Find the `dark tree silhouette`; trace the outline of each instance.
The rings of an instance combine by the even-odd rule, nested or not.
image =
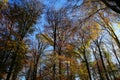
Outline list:
[[[101,0],[106,6],[110,8],[114,11],[120,14],[120,6],[119,2],[120,2],[119,0]]]

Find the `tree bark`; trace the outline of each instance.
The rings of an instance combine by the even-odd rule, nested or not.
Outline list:
[[[85,47],[84,48],[83,53],[85,61],[87,67],[89,78],[91,80],[92,80],[91,75],[91,74],[90,70],[89,65],[86,54]]]
[[[102,76],[99,65],[97,58],[96,54],[95,56],[96,53],[93,49],[93,54],[97,63],[97,66],[100,77],[100,80],[104,80],[103,76]]]
[[[15,66],[15,62],[17,57],[16,53],[15,53],[12,60],[9,70],[9,72],[8,72],[6,80],[10,80],[11,75],[14,67]]]
[[[57,29],[55,24],[54,29],[54,33],[53,31],[54,39],[54,43],[53,47],[54,51],[54,57],[56,56],[56,33]],[[55,59],[54,59],[53,68],[53,80],[56,80],[56,68]]]
[[[110,80],[108,75],[107,72],[104,62],[102,54],[100,47],[100,43],[99,45],[97,40],[96,43],[96,45],[98,49],[100,56],[100,60],[101,58],[103,68],[105,72],[106,78],[108,80]]]

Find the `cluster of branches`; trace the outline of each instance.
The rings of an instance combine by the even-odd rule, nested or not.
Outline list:
[[[27,47],[25,42],[24,39],[27,34],[32,31],[33,31],[32,27],[37,21],[37,20],[40,16],[42,10],[42,6],[40,2],[36,0],[37,1],[31,0],[27,0],[27,1],[22,0],[20,1],[14,1],[13,3],[9,3],[0,1],[0,7],[1,5],[0,14],[0,79],[11,80],[16,80],[20,71],[22,70],[25,63],[26,58],[25,58],[28,47]]]

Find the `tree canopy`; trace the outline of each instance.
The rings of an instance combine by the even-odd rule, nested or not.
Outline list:
[[[119,39],[120,33],[119,34],[120,27],[120,15],[117,13],[120,13],[120,5],[118,0],[12,0],[8,1],[6,0],[2,0],[0,3],[0,80],[74,80],[78,79],[79,80],[120,80],[120,37]]]

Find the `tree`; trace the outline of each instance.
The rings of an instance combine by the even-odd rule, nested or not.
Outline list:
[[[94,69],[97,65],[98,73],[100,75],[100,79],[103,80],[104,79],[102,74],[103,70],[102,68],[104,68],[100,66],[102,66],[101,61],[101,59],[99,62],[99,59],[97,55],[97,50],[96,49],[92,47],[92,51],[94,52],[92,52],[95,59],[96,64],[94,65],[93,66]],[[95,67],[94,68],[94,66],[95,66]],[[96,71],[95,70],[95,72],[96,72]]]
[[[100,40],[96,40],[95,43],[95,44],[98,49],[101,61],[102,61],[102,65],[105,72],[106,78],[108,80],[109,80],[109,76],[108,76],[107,72],[103,58],[103,56],[100,46],[101,42],[101,38]]]
[[[114,11],[120,14],[120,7],[119,0],[101,0],[103,3]]]
[[[100,13],[100,17],[102,20],[102,24],[99,25],[103,25],[102,26],[109,34],[114,40],[119,48],[120,48],[120,44],[119,46],[120,42],[118,36],[116,34],[112,24],[109,18],[105,18],[102,13],[101,15]]]
[[[7,33],[3,34],[2,32],[3,38],[4,36],[6,40],[5,43],[6,45],[1,44],[7,48],[3,49],[2,50],[1,57],[3,52],[4,56],[5,55],[3,60],[5,59],[6,62],[10,62],[9,63],[6,69],[9,71],[5,72],[6,74],[7,72],[6,80],[12,79],[15,80],[17,77],[17,75],[22,68],[22,65],[24,61],[25,55],[27,48],[24,48],[25,46],[24,40],[23,39],[28,32],[28,30],[29,32],[31,28],[36,22],[36,21],[40,15],[41,13],[41,6],[38,1],[37,4],[39,4],[39,6],[40,7],[33,6],[33,4],[37,3],[34,0],[33,3],[29,3],[29,0],[28,2],[24,1],[21,1],[22,5],[18,4],[15,2],[12,4],[7,5],[9,6],[9,7],[1,12],[5,13],[3,14],[3,18],[2,19],[4,23],[1,23],[1,29],[3,25],[4,29],[5,28]],[[4,61],[2,65],[5,65],[6,64]],[[3,20],[5,19],[6,21]],[[9,38],[6,37],[8,36]],[[4,44],[4,41],[3,42]]]
[[[48,44],[44,42],[41,36],[42,36],[40,32],[39,34],[36,34],[36,42],[34,41],[31,43],[32,47],[32,49],[30,49],[30,53],[28,53],[28,58],[29,56],[28,62],[29,60],[30,64],[28,68],[29,68],[28,73],[26,77],[26,80],[32,79],[37,80],[38,74],[39,76],[39,78],[42,79],[42,71],[41,73],[42,69],[41,71],[42,67],[42,63],[44,62],[41,61],[42,59],[43,54],[44,56],[45,50],[48,46]],[[35,45],[33,44],[36,43]],[[38,72],[39,70],[39,74]]]

